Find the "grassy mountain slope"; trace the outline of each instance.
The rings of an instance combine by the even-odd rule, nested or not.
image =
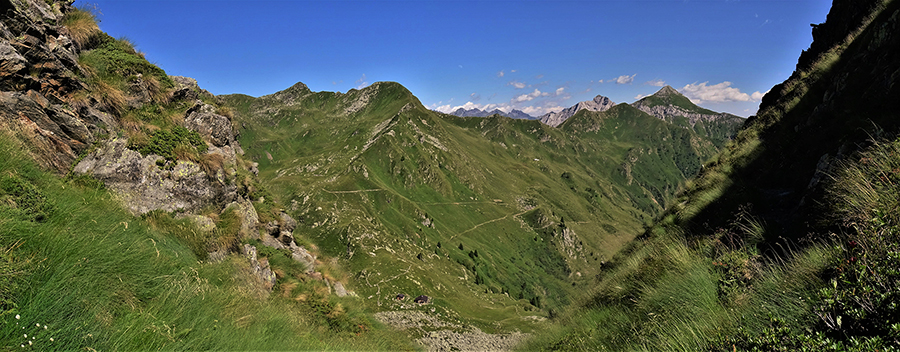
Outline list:
[[[397,83],[381,82],[348,93],[312,92],[301,83],[279,93],[258,98],[236,95],[221,97],[236,111],[241,140],[251,158],[259,163],[260,176],[305,225],[324,253],[344,259],[361,295],[384,309],[393,308],[390,298],[398,293],[434,295],[436,307],[468,317],[488,329],[533,329],[520,316],[544,315],[566,304],[579,285],[636,233],[643,223],[660,211],[684,179],[697,172],[701,161],[716,151],[714,144],[686,129],[665,122],[625,105],[597,117],[582,111],[564,128],[553,128],[537,122],[500,117],[464,118],[428,111],[404,88]],[[603,121],[601,128],[588,129],[589,121]]]
[[[281,350],[338,349],[404,349],[403,340],[383,330],[368,331],[361,337],[329,322],[327,307],[318,313],[315,306],[276,295],[269,296],[259,279],[252,275],[245,259],[235,255],[220,263],[200,262],[188,245],[198,232],[189,221],[176,221],[163,213],[141,218],[132,217],[97,181],[82,177],[64,180],[39,170],[21,151],[22,146],[3,136],[0,141],[0,283],[0,350],[21,350],[20,346],[40,350],[68,350],[85,349],[108,350],[186,349],[195,350],[229,349],[246,350],[275,349]],[[352,299],[340,300],[333,298],[326,305],[358,306]],[[354,309],[340,314],[359,317],[362,313]]]
[[[697,106],[688,98],[669,86],[665,86],[653,95],[643,98],[632,104],[632,106],[676,125],[691,129],[699,135],[708,138],[719,148],[723,147],[725,143],[733,139],[738,128],[744,124],[745,119],[726,113],[719,113]]]
[[[900,4],[896,1],[836,1],[826,23],[816,27],[810,51],[803,54],[796,72],[764,98],[759,112],[680,194],[675,202],[646,233],[620,253],[600,276],[591,293],[562,316],[556,329],[536,339],[526,348],[561,350],[750,350],[754,351],[889,350],[900,348],[900,322],[896,308],[898,283],[896,198],[897,158],[895,137],[900,130],[896,120],[898,85],[892,82],[900,65],[898,26]]]

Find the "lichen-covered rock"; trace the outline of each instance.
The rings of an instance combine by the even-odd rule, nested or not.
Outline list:
[[[223,211],[224,212],[230,209],[235,211],[241,222],[239,233],[240,238],[245,239],[259,239],[260,235],[257,228],[259,223],[258,215],[251,202],[242,197],[238,196],[236,201],[228,204]]]
[[[336,296],[340,297],[344,297],[348,295],[348,293],[341,282],[337,281],[334,281],[333,284],[334,292]]]
[[[231,120],[225,116],[217,114],[215,106],[199,102],[187,111],[185,119],[185,127],[192,130],[196,131],[213,145],[217,147],[221,147],[231,145],[234,140]]]
[[[296,229],[297,225],[297,221],[285,212],[280,212],[280,222],[282,231],[292,232]]]
[[[139,153],[127,148],[127,141],[123,138],[117,138],[109,141],[83,158],[74,168],[73,172],[91,175],[101,181],[121,198],[125,207],[135,214],[144,214],[153,210],[163,210],[169,212],[191,212],[214,202],[219,194],[199,165],[189,161],[179,161],[170,169],[163,168],[157,162],[165,159],[156,155],[143,156]]]
[[[296,245],[291,248],[292,252],[292,259],[304,265],[305,265],[307,272],[312,272],[315,268],[316,256],[309,252],[302,246],[296,246]]]
[[[248,259],[252,271],[263,283],[266,289],[270,290],[274,287],[276,280],[276,276],[272,271],[269,265],[267,257],[259,259],[258,256],[257,248],[249,244],[245,244],[241,249],[241,253]]]

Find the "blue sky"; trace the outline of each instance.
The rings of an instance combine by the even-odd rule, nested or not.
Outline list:
[[[414,93],[425,106],[445,112],[460,106],[485,108],[520,109],[535,116],[604,94],[616,102],[632,102],[659,89],[662,84],[671,85],[706,108],[747,116],[756,112],[760,95],[790,75],[802,50],[808,48],[812,38],[810,24],[823,22],[832,2],[825,0],[742,0],[452,1],[212,1],[78,0],[75,5],[90,4],[98,9],[101,28],[114,37],[128,37],[146,57],[172,75],[191,76],[213,94],[241,93],[256,96],[270,94],[302,81],[315,91],[346,91],[380,81],[397,81]]]

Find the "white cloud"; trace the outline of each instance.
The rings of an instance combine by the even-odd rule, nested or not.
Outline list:
[[[474,101],[479,101],[481,98],[480,94],[474,92],[470,94],[470,98]]]
[[[513,73],[517,72],[517,70],[512,70],[509,72]]]
[[[633,98],[636,100],[636,101],[648,96],[649,95],[639,94]]]
[[[467,110],[475,109],[479,109],[485,111],[491,111],[498,108],[504,111],[508,111],[509,106],[502,106],[495,104],[480,104],[469,101],[462,105],[458,105],[454,106],[450,104],[441,105],[435,104],[431,104],[431,109],[437,111],[445,113],[451,113],[455,111],[460,108]]]
[[[636,74],[629,76],[628,75],[624,75],[620,76],[615,79],[614,78],[615,83],[620,84],[631,84],[634,80],[634,76],[635,78]]]
[[[557,89],[555,93],[557,97],[558,96],[563,94],[565,89],[564,87],[561,87]]]
[[[768,91],[761,93],[757,91],[751,94],[751,100],[754,101],[759,101],[762,99],[764,95],[768,93]]]
[[[505,74],[503,70],[502,70],[497,73],[497,77],[502,77],[500,78],[504,77]]]
[[[545,93],[535,89],[534,92],[520,96],[512,100],[508,103],[498,104],[480,104],[470,101],[462,105],[454,105],[448,104],[440,105],[441,102],[431,105],[430,109],[444,113],[451,113],[461,108],[466,110],[477,109],[489,112],[498,109],[507,113],[514,109],[522,111],[533,116],[540,116],[550,112],[557,112],[566,108],[559,105],[558,101],[548,101],[537,105],[527,106],[522,106],[517,103],[534,100],[533,99]]]
[[[514,99],[515,102],[519,102],[530,101],[542,95],[542,91],[541,93],[538,89],[535,89],[532,93],[520,95],[515,98]]]
[[[647,85],[659,87],[661,87],[665,86],[665,81],[664,81],[660,79],[654,79],[656,80],[652,80],[645,83]]]
[[[516,81],[515,80],[509,82],[508,85],[511,85],[518,89],[522,89],[526,87],[527,86],[525,83]]]
[[[601,79],[599,79],[598,82],[599,83],[601,84],[605,82],[605,80]]]
[[[363,73],[362,77],[355,82],[357,85],[356,89],[361,89],[369,85],[369,84],[366,80],[366,75],[364,74]]]
[[[759,101],[764,94],[757,91],[751,94],[743,93],[737,88],[731,87],[732,83],[728,81],[726,81],[713,85],[708,85],[708,82],[689,84],[684,87],[680,90],[683,94],[696,104],[700,104],[706,102],[718,103],[725,102],[740,102]]]
[[[437,111],[445,113],[449,113],[453,111],[453,110],[450,104],[442,105],[432,104],[430,109]]]

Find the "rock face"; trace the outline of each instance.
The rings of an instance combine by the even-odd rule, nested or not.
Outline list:
[[[74,108],[66,102],[72,94],[86,89],[85,84],[77,79],[81,69],[77,62],[79,50],[70,38],[67,28],[58,25],[65,13],[73,9],[68,2],[50,2],[39,0],[2,0],[0,4],[0,129],[8,130],[26,143],[38,162],[45,168],[62,173],[67,172],[77,155],[96,140],[97,135],[109,134],[111,128],[116,128],[115,119],[93,107],[90,103]]]
[[[217,147],[223,147],[235,144],[234,135],[232,129],[232,122],[228,117],[217,114],[214,106],[207,104],[198,101],[196,105],[187,111],[185,119],[185,127],[196,131],[213,145]]]
[[[611,109],[615,104],[609,98],[599,95],[598,95],[591,101],[586,101],[580,102],[573,106],[557,112],[548,113],[538,118],[541,122],[550,126],[556,127],[581,110],[585,110],[597,112],[601,112]]]
[[[741,118],[734,115],[726,113],[708,114],[698,113],[676,106],[671,105],[643,106],[636,103],[637,108],[647,113],[663,120],[670,121],[676,117],[683,117],[687,118],[691,126],[692,126],[701,121],[716,121],[722,119]]]
[[[164,162],[165,158],[155,155],[143,156],[139,153],[127,148],[127,139],[116,137],[82,159],[74,168],[73,172],[92,175],[118,194],[125,206],[134,214],[143,214],[157,209],[169,212],[187,212],[198,209],[225,196],[221,191],[221,187],[215,187],[197,164],[189,161],[179,161],[169,170],[156,163]]]

